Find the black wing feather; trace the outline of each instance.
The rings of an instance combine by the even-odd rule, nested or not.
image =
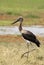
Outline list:
[[[28,31],[26,33],[22,33],[22,35],[24,38],[25,39],[30,41],[34,41],[32,40],[36,39],[36,37],[32,32]]]
[[[26,32],[28,33],[22,33],[23,38],[34,43],[39,47],[40,46],[40,42],[38,41],[36,37],[32,32],[28,31]]]

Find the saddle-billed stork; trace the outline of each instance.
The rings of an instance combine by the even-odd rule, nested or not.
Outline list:
[[[25,30],[22,29],[23,17],[19,17],[17,20],[12,23],[12,24],[15,24],[15,23],[20,22],[20,25],[19,25],[19,31],[21,32],[21,34],[25,40],[35,43],[37,45],[37,47],[40,47],[40,43],[39,41],[36,37],[32,32]],[[27,47],[28,47],[28,49],[29,49],[29,42],[27,42]],[[28,51],[29,51],[29,50]]]

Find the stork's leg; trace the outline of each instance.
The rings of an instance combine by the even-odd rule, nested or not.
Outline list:
[[[29,43],[27,43],[27,46],[29,52]]]
[[[21,59],[26,53],[27,57],[26,55],[27,59],[28,60],[30,50],[29,52],[29,42],[27,42],[27,47],[28,51],[22,54]]]
[[[35,49],[35,45],[34,47],[31,41],[30,43],[32,50]]]
[[[28,51],[27,55],[27,59],[28,61],[29,53],[29,43],[27,43],[27,49],[28,49],[27,53]]]
[[[23,58],[23,57],[26,53],[27,57],[26,55],[28,61],[29,53],[35,50],[35,48],[33,48],[30,52],[29,49],[29,44],[31,44],[31,46],[34,46],[30,43],[32,42],[28,43],[30,42],[27,42],[27,47],[28,51],[22,54],[21,58]]]

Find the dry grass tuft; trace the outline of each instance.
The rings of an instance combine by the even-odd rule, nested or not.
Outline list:
[[[27,59],[27,55],[25,54],[21,60],[21,58],[22,54],[26,52],[28,51],[26,50],[28,50],[26,45],[25,42],[21,36],[7,35],[1,36],[0,34],[0,65],[44,65],[44,42],[43,37],[39,37],[37,36],[40,41],[41,45],[40,48],[37,48],[35,44],[33,45],[32,43],[33,47],[31,45],[29,46],[29,50],[32,50],[34,46],[34,48],[37,49],[29,53],[28,61]]]

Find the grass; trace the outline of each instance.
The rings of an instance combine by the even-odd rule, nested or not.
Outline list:
[[[12,22],[13,21],[5,20],[0,20],[0,26],[10,26]]]
[[[23,16],[25,20],[24,21],[24,25],[44,25],[44,0],[3,0],[5,1],[1,0],[0,1],[0,25],[3,25],[1,26],[6,25],[10,25],[11,22],[9,21],[14,21],[17,17],[22,16]],[[25,22],[26,20],[26,24]],[[3,22],[3,20],[4,20],[4,21]]]
[[[43,9],[44,11],[44,0],[22,0],[24,1],[20,0],[3,0],[5,1],[1,0],[0,1],[0,12],[9,12],[7,11],[14,13],[18,13],[16,12],[21,13],[22,12],[36,10],[34,11],[38,10],[42,10]]]
[[[40,25],[44,26],[44,19],[42,18],[38,18],[38,16],[35,16],[31,15],[30,17],[32,18],[27,18],[25,17],[24,19],[23,26],[27,26],[34,25]],[[12,15],[9,19],[8,16],[6,20],[5,19],[1,20],[0,21],[0,26],[11,26],[11,23],[15,21],[18,17],[14,17]],[[14,26],[17,25],[15,26],[19,26],[19,23],[16,23]],[[12,17],[13,17],[13,18],[12,19]],[[36,17],[37,17],[37,18],[36,19]]]
[[[44,65],[44,53],[43,55],[44,49],[44,38],[42,37],[38,37],[37,35],[37,37],[41,43],[41,45],[39,49],[37,48],[35,44],[31,44],[36,48],[37,49],[29,53],[28,61],[27,62],[27,57],[25,56],[23,56],[22,60],[21,58],[22,54],[27,51],[27,47],[24,40],[23,40],[21,36],[7,35],[0,35],[0,65]],[[29,49],[30,50],[32,50],[32,48],[30,44]],[[17,40],[16,41],[16,39],[17,39]],[[20,41],[19,42],[19,40],[20,40]]]

